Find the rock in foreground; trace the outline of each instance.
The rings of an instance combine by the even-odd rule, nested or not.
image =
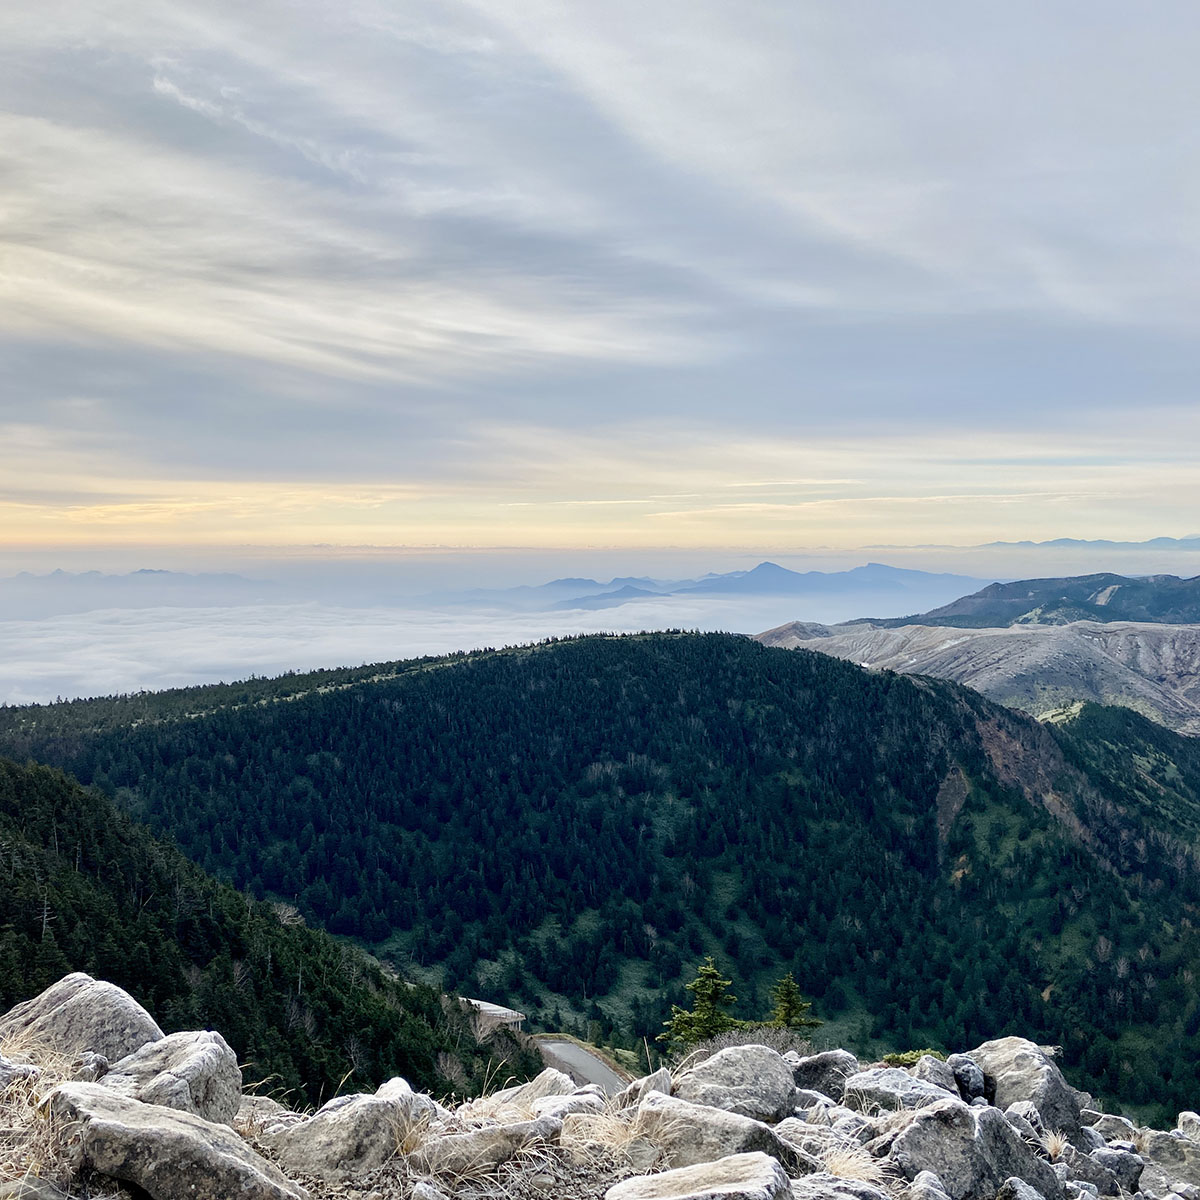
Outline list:
[[[235,1053],[219,1033],[204,1031],[176,1033],[148,1043],[112,1065],[101,1081],[102,1086],[127,1097],[193,1114],[209,1121],[228,1124],[236,1114],[241,1098],[242,1077]]]
[[[747,1153],[724,1157],[714,1162],[669,1170],[656,1175],[638,1176],[614,1185],[605,1193],[605,1200],[783,1200],[792,1196],[790,1180],[778,1161],[763,1153]]]
[[[51,1093],[47,1103],[58,1153],[73,1166],[134,1185],[155,1200],[230,1200],[307,1200],[307,1193],[251,1148],[227,1126],[208,1122],[191,1114],[136,1101],[95,1083],[64,1084]]]
[[[104,1056],[110,1061],[117,1060],[164,1036],[162,1031],[147,1011],[125,992],[111,983],[96,980],[84,973],[75,973],[65,977],[37,996],[14,1007],[0,1019],[0,1038],[16,1038],[19,1034],[23,1041],[43,1044],[53,1053],[76,1057],[88,1052]]]

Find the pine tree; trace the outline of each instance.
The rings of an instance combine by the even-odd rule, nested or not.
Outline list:
[[[685,986],[693,995],[693,1009],[689,1011],[672,1004],[672,1017],[664,1024],[668,1029],[656,1039],[666,1045],[688,1047],[726,1031],[742,1027],[745,1023],[732,1017],[724,1010],[735,1004],[737,998],[727,991],[733,981],[722,977],[710,955],[699,968],[695,979]]]
[[[795,1029],[817,1027],[823,1022],[811,1015],[812,1003],[803,999],[802,994],[790,971],[785,976],[778,980],[771,990],[770,994],[774,1006],[768,1024],[772,1027],[784,1029]]]

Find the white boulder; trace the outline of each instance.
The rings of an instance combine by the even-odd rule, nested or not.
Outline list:
[[[134,1099],[192,1113],[206,1120],[230,1124],[237,1112],[241,1097],[242,1076],[235,1054],[221,1034],[211,1031],[175,1033],[149,1043],[113,1064],[100,1080],[100,1085]]]
[[[74,1057],[90,1052],[114,1061],[164,1036],[162,1031],[147,1011],[126,992],[110,983],[96,980],[83,973],[74,973],[65,977],[38,995],[17,1005],[0,1018],[0,1038],[22,1035],[23,1039],[42,1044],[54,1052]]]
[[[134,1185],[153,1200],[223,1200],[235,1196],[242,1200],[307,1200],[306,1191],[287,1179],[279,1169],[249,1148],[228,1126],[208,1122],[195,1115],[134,1100],[95,1083],[68,1083],[54,1090],[47,1100],[56,1152],[78,1171],[86,1170]]]
[[[757,1152],[727,1156],[715,1161],[670,1170],[657,1174],[633,1177],[613,1185],[605,1194],[605,1200],[784,1200],[792,1195],[790,1182],[780,1163],[766,1154]]]

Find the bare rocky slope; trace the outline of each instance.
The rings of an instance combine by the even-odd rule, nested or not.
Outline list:
[[[1067,1082],[1054,1060],[1055,1050],[1013,1035],[947,1057],[913,1052],[906,1065],[864,1064],[844,1049],[804,1055],[749,1042],[690,1056],[673,1069],[663,1067],[609,1095],[549,1066],[535,1079],[450,1108],[396,1076],[371,1093],[338,1095],[315,1112],[294,1112],[266,1096],[244,1093],[238,1060],[219,1032],[207,1030],[164,1035],[135,998],[108,983],[74,973],[0,1017],[0,1194],[8,1200],[65,1200],[119,1196],[155,1200],[334,1200],[484,1200],[490,1198],[585,1200],[1115,1200],[1193,1200],[1200,1188],[1200,1115],[1184,1110],[1170,1132],[1139,1127],[1123,1116],[1103,1113]]]
[[[946,679],[968,685],[994,700],[1038,716],[1080,700],[1129,707],[1181,733],[1200,736],[1200,625],[1156,624],[1129,621],[1104,623],[1089,620],[1055,625],[1024,624],[980,629],[919,624],[885,627],[870,622],[828,626],[795,621],[757,635],[756,641],[768,646],[819,651],[872,668]]]

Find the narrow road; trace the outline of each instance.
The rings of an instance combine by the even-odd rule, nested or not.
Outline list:
[[[570,1041],[538,1039],[539,1048],[547,1064],[568,1073],[580,1084],[593,1083],[599,1085],[606,1095],[611,1096],[622,1089],[627,1081],[602,1060],[582,1047]]]

